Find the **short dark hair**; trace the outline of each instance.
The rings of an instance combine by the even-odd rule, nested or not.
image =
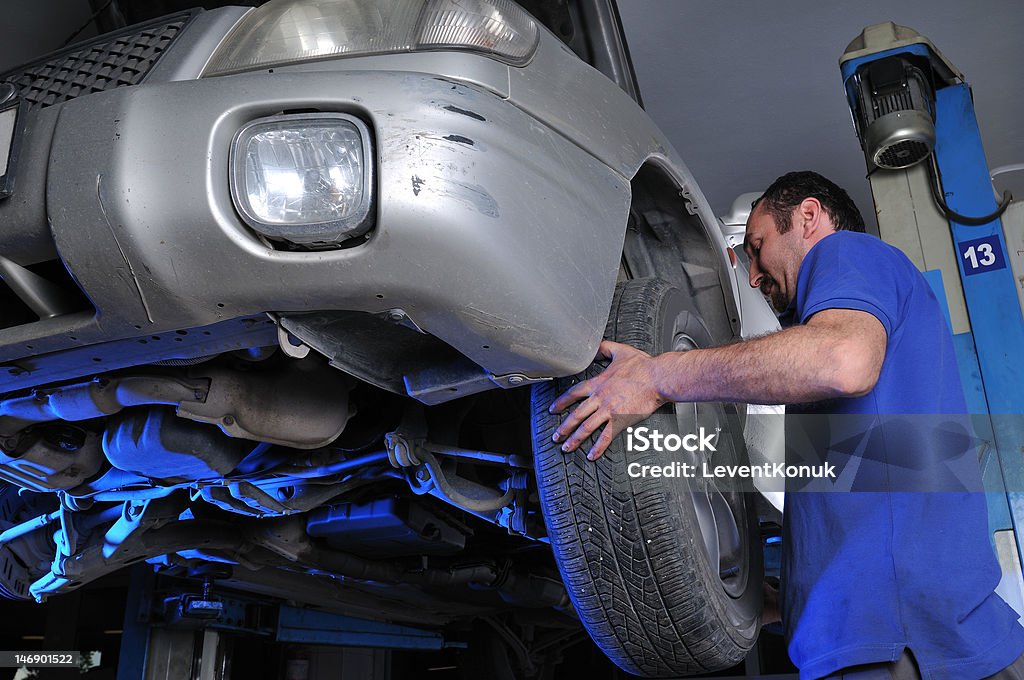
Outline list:
[[[761,204],[772,217],[780,234],[786,233],[791,228],[791,216],[794,209],[806,198],[816,198],[830,218],[836,230],[865,232],[865,225],[861,214],[846,191],[820,174],[810,171],[797,171],[785,174],[774,181],[764,193],[752,205],[752,210]]]

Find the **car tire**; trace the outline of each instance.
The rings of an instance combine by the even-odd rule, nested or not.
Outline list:
[[[609,362],[600,360],[578,375],[534,386],[532,397],[532,432],[538,490],[552,550],[576,612],[597,645],[622,669],[645,677],[663,677],[712,671],[738,664],[757,640],[761,604],[762,560],[753,493],[737,484],[682,477],[630,477],[627,464],[662,465],[681,459],[674,453],[626,451],[626,433],[619,434],[598,462],[587,461],[585,454],[596,438],[592,437],[571,454],[564,454],[550,437],[566,414],[548,414],[548,407],[558,395],[582,380],[598,375]],[[634,279],[618,284],[604,337],[653,353],[712,345],[714,341],[686,294],[660,279]],[[668,404],[641,424],[665,433],[685,434],[685,427],[722,427],[716,443],[715,463],[746,463],[739,418],[732,404]]]

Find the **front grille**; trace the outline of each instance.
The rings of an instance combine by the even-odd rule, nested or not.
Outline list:
[[[0,82],[9,82],[18,87],[22,98],[33,109],[43,108],[84,95],[140,83],[193,16],[195,12],[183,12],[139,24],[81,43],[76,44],[0,75]]]

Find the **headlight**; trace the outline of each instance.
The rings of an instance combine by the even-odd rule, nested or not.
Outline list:
[[[244,220],[257,232],[269,238],[309,246],[328,246],[365,233],[371,225],[372,165],[368,129],[359,119],[341,113],[309,113],[275,116],[254,120],[236,134],[231,153],[231,189],[236,205]]]
[[[477,51],[515,66],[527,62],[535,50],[539,37],[538,27],[531,16],[510,0],[302,0],[273,0],[247,14],[216,50],[203,75],[214,76],[290,63],[348,56],[436,49],[451,49]]]

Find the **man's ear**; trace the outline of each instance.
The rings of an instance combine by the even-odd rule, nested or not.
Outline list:
[[[823,218],[827,219],[827,216],[817,198],[809,197],[802,200],[797,209],[797,214],[800,220],[800,225],[802,229],[802,235],[804,239],[809,239],[815,237],[822,226]]]

